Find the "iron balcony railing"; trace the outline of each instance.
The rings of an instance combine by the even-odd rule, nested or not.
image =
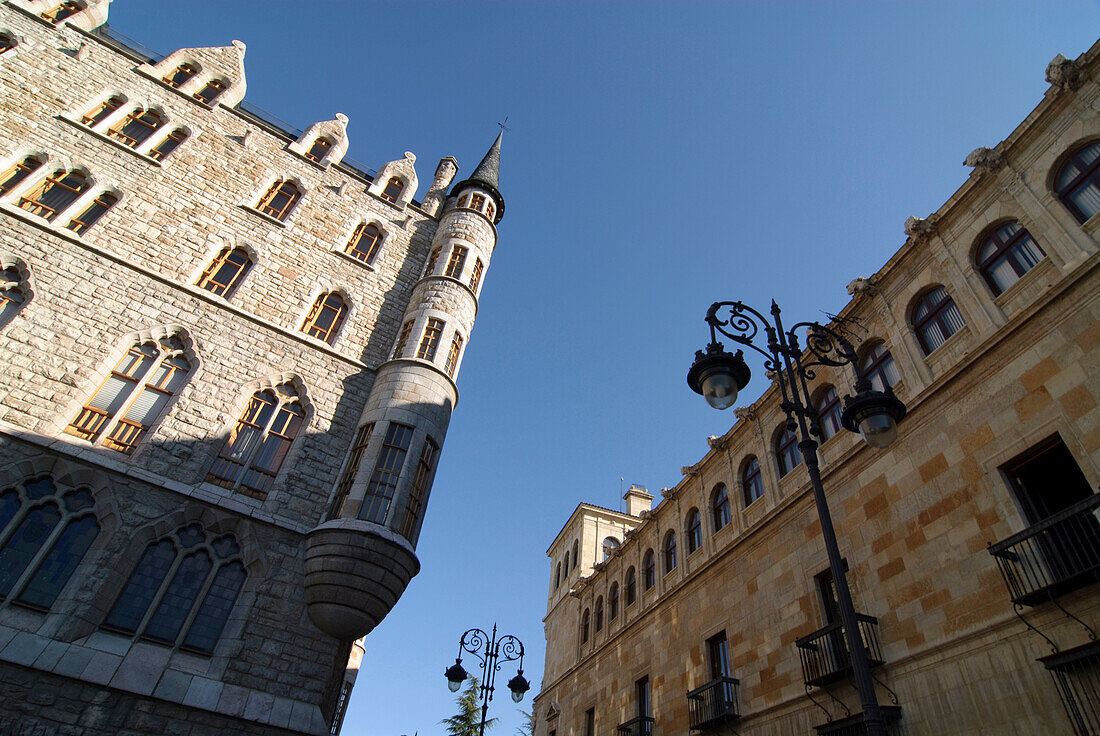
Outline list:
[[[1095,494],[1004,540],[989,546],[1008,589],[1013,603],[1028,606],[1035,606],[1054,597],[1096,582],[1100,579],[1100,494]]]
[[[652,736],[654,722],[654,718],[646,716],[640,716],[618,725],[617,730],[618,736]]]
[[[838,622],[829,625],[795,641],[799,651],[805,684],[818,687],[849,677],[852,670],[851,659],[847,645],[843,625]],[[884,663],[878,632],[878,622],[876,617],[856,613],[856,617],[860,635],[872,667],[880,665]]]
[[[814,727],[818,736],[866,736],[867,731],[863,713],[861,712]],[[880,705],[880,710],[888,735],[896,732],[894,726],[901,718],[901,707],[892,705]]]
[[[719,677],[706,684],[687,693],[691,729],[701,731],[733,721],[741,717],[738,710],[739,680],[729,677]]]
[[[1093,736],[1100,733],[1100,642],[1091,642],[1079,647],[1043,657],[1039,660],[1050,671],[1063,704],[1077,736]]]

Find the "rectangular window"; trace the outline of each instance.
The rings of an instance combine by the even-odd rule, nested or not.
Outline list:
[[[585,713],[585,719],[584,732],[585,736],[595,736],[595,712],[594,708],[590,708]]]
[[[445,275],[452,278],[460,279],[469,248],[455,245],[453,249],[446,269]]]
[[[400,358],[404,352],[411,330],[413,323],[411,319],[403,325],[394,350],[392,358]]]
[[[470,282],[470,290],[476,293],[483,273],[484,267],[482,260],[479,257],[475,262],[472,272]]]
[[[337,486],[337,491],[330,512],[330,518],[339,517],[348,494],[356,476],[361,462],[362,456],[370,440],[373,430],[374,422],[363,425],[359,428],[356,435],[348,463]]]
[[[444,325],[442,320],[435,318],[429,318],[416,357],[422,359],[430,361],[434,360],[438,346],[439,341]]]
[[[432,275],[435,269],[436,264],[441,253],[442,247],[437,247],[431,251],[429,258],[427,262],[424,274],[425,276]]]
[[[638,717],[652,717],[651,691],[649,677],[645,676],[635,682],[635,693]]]
[[[359,514],[359,518],[379,524],[384,524],[404,463],[413,433],[413,427],[390,422],[383,445],[366,491],[366,496]]]
[[[430,437],[426,440],[419,459],[416,472],[406,508],[401,530],[402,536],[411,541],[412,534],[423,504],[423,499],[429,487],[429,480],[438,452],[438,447]]]
[[[448,375],[453,377],[457,364],[463,341],[462,336],[455,332],[445,365],[445,370]]]
[[[724,631],[723,631],[707,640],[706,644],[711,680],[717,679],[723,677],[729,677],[730,673],[728,661],[728,646],[726,636]]]

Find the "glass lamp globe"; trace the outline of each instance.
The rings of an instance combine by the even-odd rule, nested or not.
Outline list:
[[[854,432],[858,431],[868,446],[879,449],[886,448],[894,442],[898,435],[897,423],[906,415],[906,407],[893,393],[889,386],[883,391],[875,391],[865,379],[861,379],[856,385],[857,393],[854,397],[845,397],[845,407],[841,417],[841,423],[847,429]]]
[[[858,428],[863,439],[869,446],[881,449],[889,446],[895,441],[898,435],[897,423],[889,413],[880,413],[865,416],[859,421]]]
[[[749,383],[750,371],[744,360],[742,351],[732,354],[725,352],[721,343],[714,342],[708,345],[706,353],[697,350],[696,357],[686,378],[690,388],[703,396],[711,407],[721,410],[731,407],[735,403],[739,390]]]
[[[468,675],[461,665],[461,659],[457,658],[455,664],[448,668],[444,673],[448,681],[448,687],[451,692],[457,692]]]

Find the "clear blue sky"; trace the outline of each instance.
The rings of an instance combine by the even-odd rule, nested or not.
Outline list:
[[[456,707],[442,675],[465,628],[496,623],[528,645],[527,675],[538,691],[544,651],[543,619],[550,568],[544,551],[580,499],[617,509],[621,476],[659,491],[706,452],[705,437],[726,432],[735,417],[710,410],[684,383],[692,355],[707,339],[703,317],[710,301],[738,298],[763,308],[776,297],[790,322],[840,311],[850,279],[872,273],[902,244],[904,219],[934,212],[968,176],[962,160],[973,148],[1003,140],[1043,97],[1045,65],[1059,52],[1072,59],[1095,42],[1100,22],[1098,2],[696,2],[455,1],[437,2],[114,0],[109,23],[157,51],[245,40],[249,100],[301,128],[341,111],[349,115],[350,155],[372,166],[415,152],[421,181],[428,181],[439,158],[452,153],[468,175],[509,115],[500,179],[507,210],[459,383],[461,397],[446,441],[418,551],[423,568],[389,618],[372,634],[344,732],[352,736],[437,735]],[[496,736],[512,736],[521,719],[502,685],[515,671],[505,668],[491,714],[502,717]],[[762,393],[758,377],[741,403]]]

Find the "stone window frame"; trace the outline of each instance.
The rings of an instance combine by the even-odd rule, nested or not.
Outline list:
[[[738,476],[742,490],[742,498],[745,509],[755,502],[764,497],[765,493],[761,464],[757,455],[749,454],[741,462]]]
[[[161,78],[161,81],[168,86],[178,90],[193,79],[197,77],[202,71],[202,66],[198,62],[191,60],[185,60],[168,74]],[[183,71],[186,75],[183,79],[177,80],[176,76]]]
[[[442,276],[461,281],[471,249],[469,245],[461,242],[452,242],[446,265]]]
[[[191,97],[207,108],[211,108],[215,107],[218,101],[232,85],[232,82],[223,76],[218,75],[207,79],[204,84],[191,94]]]
[[[399,205],[401,199],[409,185],[408,181],[404,177],[397,175],[393,175],[387,181],[378,196],[383,200],[394,205]],[[396,187],[396,192],[393,191]]]
[[[585,608],[581,618],[581,644],[587,644],[590,638],[590,625],[591,617],[589,608]]]
[[[453,379],[460,363],[465,346],[465,341],[461,333],[456,329],[453,334],[450,348],[445,361],[444,370],[448,376]]]
[[[412,484],[406,499],[399,532],[411,544],[415,545],[423,519],[427,501],[438,465],[441,446],[429,435],[425,435],[414,474]]]
[[[687,555],[690,556],[694,553],[702,548],[703,544],[702,521],[701,513],[697,507],[692,507],[688,512],[686,516],[685,531],[685,538],[687,551]]]
[[[630,606],[637,600],[637,574],[635,566],[629,566],[625,575],[625,606]]]
[[[346,236],[339,241],[342,245],[333,246],[333,251],[360,266],[372,271],[378,268],[375,264],[382,251],[387,245],[390,238],[390,234],[376,217],[362,218],[351,228],[346,231]],[[365,252],[366,257],[362,258],[355,252],[361,233],[368,228],[372,228],[377,232],[378,236],[371,247]]]
[[[183,144],[198,133],[194,126],[179,120],[167,112],[161,103],[114,89],[96,95],[93,104],[85,104],[62,113],[59,118],[121,149],[128,151],[150,164],[158,166]],[[126,137],[120,131],[139,110],[144,114],[152,113],[158,116],[161,122],[151,133],[139,141],[127,142]],[[109,113],[95,120],[93,114],[99,112],[112,101],[117,101],[117,105],[111,108]],[[179,141],[166,151],[162,150],[170,140]]]
[[[256,264],[253,250],[245,245],[235,245],[226,244],[221,247],[213,258],[208,260],[208,264],[204,267],[197,280],[194,280],[196,286],[206,292],[227,302],[233,297]],[[244,260],[227,284],[222,284],[215,280],[221,273],[229,258],[238,253],[243,254]],[[212,285],[225,288],[221,293],[208,287]]]
[[[29,186],[33,176],[45,167],[50,157],[43,151],[32,151],[18,154],[7,161],[0,176],[0,197],[7,199]]]
[[[31,270],[23,260],[12,254],[0,251],[0,330],[8,324],[25,309],[27,305],[34,297],[34,290]]]
[[[883,390],[886,385],[893,387],[898,386],[902,381],[900,370],[885,339],[877,337],[872,337],[865,341],[858,353],[857,372],[860,378],[866,378],[871,381],[874,390]],[[897,376],[897,380],[888,384],[888,371],[892,367]],[[880,345],[885,353],[875,355],[876,350]]]
[[[661,546],[663,569],[663,575],[666,576],[675,570],[678,564],[676,530],[668,530],[665,535]]]
[[[656,584],[656,556],[653,549],[649,547],[643,556],[643,588],[647,591],[654,588]]]
[[[333,148],[335,144],[335,140],[329,135],[323,133],[316,136],[308,149],[303,152],[302,156],[314,163],[321,164],[324,159]]]
[[[1027,274],[1049,257],[1045,250],[1024,224],[1017,218],[1000,219],[984,229],[980,236],[976,239],[971,252],[971,263],[995,298],[1009,291]],[[993,267],[1003,262],[1008,263],[1015,278],[1012,282],[1003,288],[994,280]],[[1027,239],[1037,249],[1041,257],[1029,266],[1021,260]],[[1001,235],[1002,231],[1014,224],[1018,230],[1012,233],[1006,238]],[[989,245],[993,245],[993,252],[987,255],[983,255]]]
[[[201,373],[203,365],[190,333],[184,326],[169,324],[125,335],[115,343],[101,362],[94,376],[96,380],[88,383],[95,386],[94,390],[83,392],[83,398],[76,401],[58,419],[65,422],[57,430],[77,437],[92,446],[108,448],[134,458],[139,457],[160,428],[171,414],[189,387]],[[168,393],[147,384],[156,369],[166,360],[178,355],[190,365],[177,391],[170,393],[166,402],[148,424],[144,426],[137,435],[130,438],[129,450],[109,445],[110,434],[116,428],[147,387],[160,393]],[[121,405],[104,419],[90,439],[74,427],[120,365],[135,347],[152,343],[158,347],[158,355],[153,364],[134,382]],[[180,348],[168,347],[163,344],[174,340],[179,342]]]
[[[620,601],[619,585],[617,581],[613,581],[609,589],[608,598],[608,619],[609,623],[617,619],[619,612],[619,599]]]
[[[18,37],[14,33],[7,30],[0,30],[0,57],[16,49],[19,45]]]
[[[479,257],[476,257],[474,265],[471,271],[469,283],[469,287],[476,297],[478,296],[478,290],[481,284],[481,280],[483,276],[485,268],[483,260]]]
[[[968,324],[961,310],[944,284],[936,283],[924,287],[913,297],[907,310],[908,324],[916,337],[924,356],[928,356],[965,328]],[[929,339],[933,334],[936,329],[941,337],[939,344],[933,346]],[[953,324],[952,315],[957,316],[958,325]],[[943,295],[938,299],[934,297],[939,291]],[[925,314],[919,314],[923,309]]]
[[[139,104],[130,109],[128,113],[108,128],[106,134],[110,137],[135,150],[148,141],[160,130],[168,125],[167,117],[158,105],[146,106]]]
[[[351,304],[345,290],[338,288],[321,292],[314,300],[299,329],[301,333],[313,339],[319,340],[331,346],[335,345],[351,313]],[[320,327],[318,321],[327,311],[335,311],[335,315],[327,328]],[[329,302],[334,299],[340,300],[338,307]]]
[[[728,487],[725,483],[719,482],[712,489],[708,506],[711,512],[712,534],[716,533],[727,526],[732,522],[732,509],[730,504]]]
[[[561,562],[560,560],[555,563],[555,574],[553,590],[556,591],[560,587],[561,581]]]
[[[263,177],[260,183],[239,206],[245,210],[280,228],[288,227],[301,206],[309,190],[301,178],[292,174],[273,174]],[[264,209],[266,201],[269,205],[281,188],[288,184],[294,187],[297,193],[295,197],[291,198],[285,205],[275,211],[278,215],[270,213]]]
[[[597,597],[594,607],[594,627],[595,633],[599,633],[602,631],[604,622],[604,600],[602,595]]]
[[[9,174],[19,165],[33,159],[40,164],[7,190],[0,194],[0,202],[7,203],[53,228],[64,229],[72,236],[80,238],[83,234],[80,230],[89,227],[122,199],[123,193],[113,181],[104,180],[93,175],[88,167],[73,163],[64,156],[53,156],[40,151],[21,151],[14,156],[7,159],[8,166],[4,171]],[[72,192],[76,195],[52,207],[38,199],[56,188],[61,188]],[[83,222],[79,218],[86,217],[96,201],[106,197],[113,199],[109,207],[96,214],[92,222]],[[84,180],[77,189],[64,182],[74,176]]]
[[[786,477],[804,463],[798,446],[798,437],[795,431],[784,423],[774,432],[772,444],[773,456],[775,460],[779,478]]]
[[[428,316],[426,321],[421,331],[421,337],[414,355],[416,359],[434,363],[438,353],[438,349],[447,326],[446,322],[441,316]]]
[[[492,222],[496,213],[496,209],[493,202],[493,197],[487,192],[479,188],[473,188],[465,191],[458,199],[456,203],[456,208],[477,212],[484,216]]]
[[[83,0],[62,0],[62,1],[39,13],[39,17],[51,24],[56,26],[71,17],[87,9],[87,3]]]
[[[1052,168],[1048,184],[1053,195],[1065,208],[1079,225],[1083,225],[1093,219],[1099,212],[1089,217],[1084,217],[1084,214],[1073,200],[1069,199],[1071,189],[1078,189],[1084,186],[1090,187],[1100,193],[1100,156],[1092,161],[1085,169],[1067,183],[1059,186],[1059,181],[1067,166],[1079,161],[1081,154],[1091,149],[1100,147],[1100,137],[1089,140],[1080,141],[1066,149],[1058,158]]]
[[[203,482],[208,487],[222,492],[226,491],[242,493],[248,497],[262,500],[279,488],[287,470],[293,466],[302,445],[300,439],[306,435],[312,426],[316,410],[311,400],[307,386],[296,373],[281,373],[252,381],[241,387],[236,400],[230,408],[230,413],[223,412],[221,416],[223,428],[218,434],[218,442],[211,442],[219,447],[218,454],[203,475]],[[296,434],[281,461],[280,466],[263,491],[240,490],[243,486],[240,476],[224,483],[216,479],[211,481],[211,470],[230,441],[242,418],[248,410],[254,396],[265,390],[278,393],[278,386],[291,386],[296,397],[287,399],[285,403],[296,402],[305,413]],[[246,465],[250,466],[256,450],[251,450]],[[266,426],[263,434],[267,436]]]
[[[842,429],[841,420],[842,405],[837,389],[833,384],[825,384],[816,389],[813,396],[812,403],[815,414],[815,420],[819,429],[818,440],[822,444],[838,435]]]

